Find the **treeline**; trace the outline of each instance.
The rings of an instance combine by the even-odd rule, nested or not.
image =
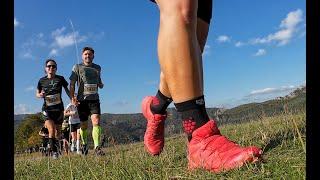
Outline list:
[[[15,131],[14,138],[14,146],[15,152],[20,151],[22,151],[41,144],[42,139],[41,138],[38,134],[39,130],[40,130],[44,123],[44,119],[42,117],[41,113],[36,113],[38,114],[32,114],[25,117],[23,121],[19,124]]]

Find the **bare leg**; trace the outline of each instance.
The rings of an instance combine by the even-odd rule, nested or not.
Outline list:
[[[55,138],[56,136],[56,131],[54,121],[48,119],[48,120],[45,121],[45,126],[47,127],[49,135],[49,138]]]
[[[197,18],[197,37],[198,43],[201,51],[201,55],[203,53],[204,49],[206,43],[209,30],[209,24],[201,19],[199,18]],[[159,89],[165,96],[170,97],[172,97],[171,96],[166,80],[164,75],[162,71],[160,73],[160,78]],[[202,94],[204,90],[203,70],[203,67],[202,58],[200,58],[200,70],[201,88]]]
[[[196,31],[197,27],[196,19],[197,7],[197,1],[185,0],[170,1],[162,0],[158,0],[157,3],[160,10],[160,26],[158,40],[158,49],[159,61],[163,75],[164,74],[168,89],[175,103],[186,101],[199,96],[203,95],[202,89],[201,72],[201,61],[200,48],[198,43]],[[160,86],[165,87],[160,82]]]

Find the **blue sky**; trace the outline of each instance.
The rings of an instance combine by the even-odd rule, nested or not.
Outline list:
[[[43,100],[35,97],[35,93],[38,80],[44,75],[44,63],[47,58],[54,58],[58,64],[57,74],[62,75],[68,80],[73,65],[81,60],[81,48],[88,45],[95,49],[95,57],[94,62],[102,66],[102,77],[105,87],[99,91],[101,100],[101,107],[102,113],[139,113],[141,100],[146,95],[155,95],[158,88],[159,76],[159,66],[157,58],[157,37],[159,21],[159,12],[157,6],[147,0],[133,1],[129,0],[121,1],[106,1],[102,0],[94,1],[71,0],[65,1],[60,0],[52,1],[31,0],[27,1],[15,0],[14,5],[14,114],[40,112]],[[266,1],[238,0],[215,0],[213,6],[213,15],[206,47],[203,56],[204,62],[205,96],[207,107],[223,107],[228,108],[248,102],[259,102],[279,96],[285,95],[301,85],[305,85],[306,75],[306,12],[305,1],[297,0],[270,0]],[[65,106],[69,101],[64,92],[63,97]],[[71,21],[74,27],[73,32]]]

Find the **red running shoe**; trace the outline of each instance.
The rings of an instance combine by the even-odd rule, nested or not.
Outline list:
[[[159,155],[161,152],[164,146],[164,126],[165,120],[167,116],[165,113],[165,115],[157,114],[153,114],[150,107],[153,101],[157,101],[157,98],[154,96],[148,96],[143,99],[142,104],[142,112],[144,116],[147,120],[147,126],[146,131],[144,137],[144,141],[145,149],[152,155]]]
[[[221,135],[219,130],[214,120],[209,120],[209,122],[195,130],[192,134],[192,138],[188,145],[188,157],[189,163],[188,165],[189,169],[203,168],[216,173],[240,167],[245,163],[258,161],[257,160],[261,157],[262,153],[261,149],[254,146],[246,147],[241,147],[237,144],[229,140],[224,136]]]

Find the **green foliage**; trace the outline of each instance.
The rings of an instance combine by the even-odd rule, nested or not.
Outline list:
[[[20,151],[25,149],[28,147],[33,146],[40,143],[41,139],[39,135],[38,134],[39,131],[43,125],[44,121],[42,118],[41,112],[36,114],[28,115],[18,126],[14,136],[14,143],[15,149],[16,151]]]

